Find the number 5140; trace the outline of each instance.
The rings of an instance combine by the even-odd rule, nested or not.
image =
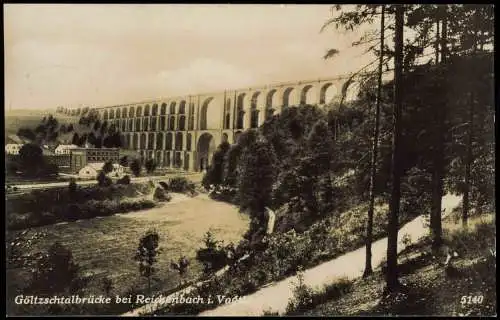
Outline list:
[[[471,304],[480,304],[483,302],[484,298],[484,296],[482,295],[473,295],[475,296],[470,295],[468,296],[462,296],[460,302],[462,305]]]

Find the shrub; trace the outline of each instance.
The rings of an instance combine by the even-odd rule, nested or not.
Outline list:
[[[50,294],[66,292],[75,293],[84,287],[86,283],[85,279],[81,278],[79,275],[80,267],[74,263],[71,250],[68,249],[61,244],[57,242],[52,244],[48,251],[38,262],[36,267],[33,271],[32,278],[29,287],[31,292]]]
[[[168,184],[162,181],[159,181],[159,183],[165,191],[168,191],[169,189]]]
[[[177,192],[182,193],[186,192],[195,193],[196,189],[194,183],[190,182],[187,178],[183,177],[175,177],[170,180],[169,187],[169,189],[173,192]]]
[[[196,255],[196,259],[201,262],[204,266],[204,273],[210,273],[218,270],[227,264],[228,261],[227,256],[226,248],[222,247],[222,242],[215,239],[212,233],[209,230],[205,235],[204,241],[205,247],[198,250]]]
[[[279,312],[277,311],[273,311],[272,309],[268,309],[263,312],[263,316],[279,316]]]
[[[102,171],[106,174],[107,174],[113,171],[113,162],[111,161],[106,161],[103,166]]]
[[[124,156],[120,158],[119,163],[120,165],[124,167],[128,167],[129,163],[129,160],[127,156]]]
[[[97,177],[98,185],[101,187],[106,187],[111,185],[112,184],[112,180],[108,177],[106,175],[104,171],[100,171]]]
[[[7,228],[10,230],[16,230],[45,225],[56,223],[62,221],[75,221],[81,219],[87,219],[99,216],[108,216],[117,213],[123,213],[152,208],[155,206],[155,202],[147,199],[141,199],[137,200],[122,201],[112,200],[91,200],[81,203],[74,203],[62,205],[53,208],[52,212],[37,211],[24,214],[12,213],[7,215]]]
[[[154,200],[161,202],[167,202],[171,200],[171,197],[163,188],[157,187],[154,192],[153,197]]]
[[[148,159],[145,163],[145,167],[147,172],[149,173],[153,173],[155,170],[157,165],[154,159]]]
[[[296,314],[302,314],[313,306],[313,299],[314,291],[309,286],[305,285],[302,272],[297,275],[298,280],[294,289],[293,290],[293,296],[290,300],[288,304],[286,309],[286,313],[291,315]]]
[[[125,185],[129,185],[131,181],[130,177],[129,175],[125,175],[125,176],[119,179],[118,179],[116,183],[118,184]]]
[[[332,284],[326,285],[321,291],[315,291],[304,283],[302,271],[297,276],[298,282],[294,290],[294,295],[287,306],[286,315],[304,314],[305,311],[310,310],[319,305],[334,300],[338,299],[350,291],[352,283],[345,278],[341,278]]]
[[[130,168],[133,174],[137,177],[140,175],[142,165],[140,161],[141,160],[135,159],[131,162],[130,163]]]

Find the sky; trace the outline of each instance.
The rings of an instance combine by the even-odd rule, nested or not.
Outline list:
[[[369,55],[363,55],[363,49],[351,45],[362,33],[338,31],[333,26],[320,33],[321,26],[333,15],[329,5],[185,5],[63,4],[57,5],[9,4],[4,6],[5,92],[5,108],[24,109],[114,105],[188,94],[193,94],[290,81],[333,77],[355,71],[374,59]],[[336,48],[341,52],[332,59],[324,60],[323,56],[329,48]]]

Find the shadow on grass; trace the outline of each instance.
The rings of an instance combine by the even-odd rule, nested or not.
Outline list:
[[[433,300],[433,293],[430,289],[413,285],[409,286],[403,286],[398,292],[392,293],[383,297],[382,298],[376,307],[369,311],[358,314],[362,316],[372,315],[377,316],[384,315],[388,316],[393,315],[428,315],[435,314],[436,310],[434,309],[433,305],[428,302]]]

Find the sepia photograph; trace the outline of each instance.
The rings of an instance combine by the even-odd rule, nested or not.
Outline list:
[[[494,4],[16,4],[3,4],[4,32],[5,241],[6,317],[50,316],[150,316],[395,317],[400,316],[493,317],[497,316],[496,268]]]

